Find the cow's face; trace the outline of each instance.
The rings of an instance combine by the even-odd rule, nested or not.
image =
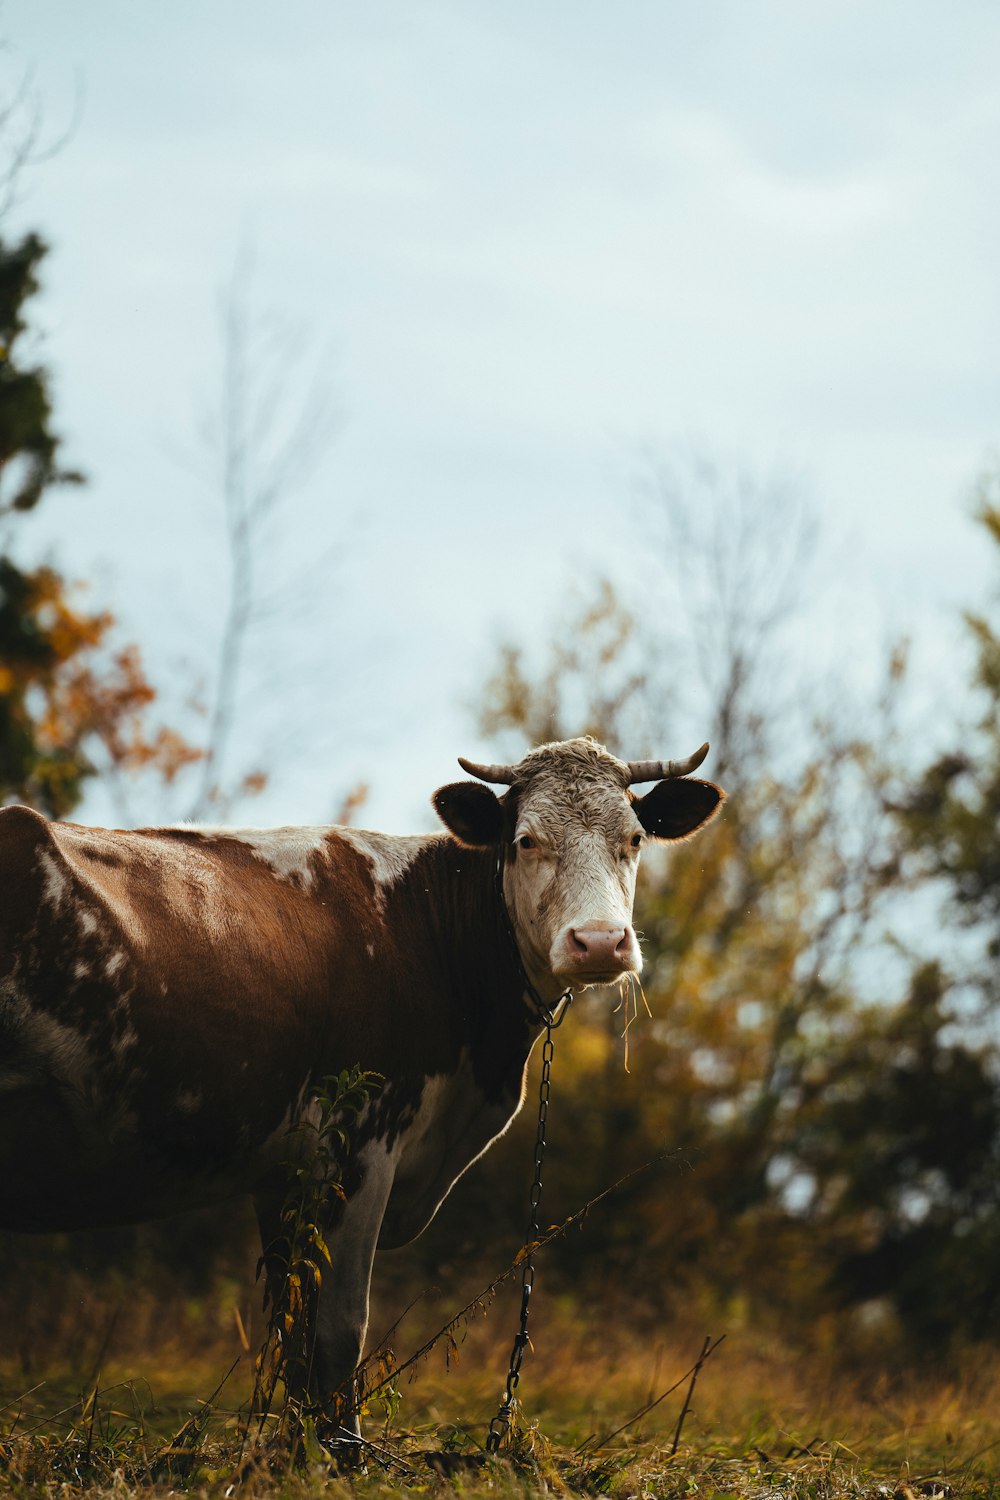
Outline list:
[[[661,780],[645,797],[635,798],[629,789],[629,767],[587,738],[544,746],[528,754],[513,771],[510,789],[502,799],[478,782],[457,783],[440,789],[433,799],[440,816],[460,842],[479,847],[502,845],[504,864],[504,895],[523,959],[531,975],[560,986],[604,983],[641,970],[642,958],[631,920],[641,847],[650,838],[683,839],[705,824],[716,811],[724,795],[713,784],[688,778]]]

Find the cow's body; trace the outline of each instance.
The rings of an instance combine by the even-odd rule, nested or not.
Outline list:
[[[364,1340],[372,1259],[376,1245],[402,1245],[422,1230],[455,1180],[509,1124],[520,1104],[526,1060],[539,1027],[538,1000],[549,1005],[573,978],[584,984],[639,967],[630,913],[634,863],[610,922],[586,914],[540,941],[559,856],[517,830],[533,804],[522,786],[499,802],[485,787],[464,783],[438,794],[439,812],[466,844],[448,834],[409,838],[331,828],[236,831],[184,828],[122,832],[52,824],[23,807],[0,810],[0,1227],[25,1230],[65,1229],[146,1219],[245,1193],[254,1195],[265,1243],[273,1235],[287,1187],[292,1127],[317,1083],[354,1063],[383,1075],[385,1085],[360,1122],[349,1198],[332,1238],[337,1288],[321,1299],[315,1370],[316,1393],[328,1392],[350,1377]],[[579,840],[604,837],[593,818],[582,818]],[[506,908],[495,885],[498,851],[503,855]],[[623,813],[638,828],[630,794],[618,790]],[[571,949],[560,974],[545,954]]]

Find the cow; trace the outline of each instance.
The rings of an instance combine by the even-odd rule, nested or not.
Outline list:
[[[508,1127],[522,1104],[527,1061],[534,1041],[564,991],[608,983],[642,969],[632,910],[640,852],[646,840],[683,840],[713,818],[725,795],[714,784],[691,777],[709,746],[681,762],[623,762],[589,737],[535,747],[514,765],[459,764],[476,779],[441,786],[432,801],[447,831],[427,836],[397,836],[330,826],[246,830],[188,825],[121,831],[50,822],[22,805],[0,809],[0,1228],[22,1231],[68,1230],[143,1221],[249,1193],[254,1201],[264,1247],[274,1244],[294,1158],[290,1143],[319,1081],[356,1064],[385,1080],[361,1117],[354,1141],[352,1187],[327,1235],[334,1267],[316,1308],[311,1393],[318,1403],[350,1382],[364,1347],[374,1251],[406,1244],[426,1227],[455,1182]],[[656,782],[642,797],[631,786]]]

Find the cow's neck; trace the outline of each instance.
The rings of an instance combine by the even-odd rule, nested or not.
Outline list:
[[[426,890],[429,975],[446,995],[454,1019],[469,1049],[477,1072],[499,1084],[521,1070],[541,1025],[536,1006],[525,990],[523,966],[511,936],[495,878],[495,852],[462,848],[450,839],[435,840],[409,873],[417,893]]]

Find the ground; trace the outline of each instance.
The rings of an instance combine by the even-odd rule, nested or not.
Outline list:
[[[402,1491],[531,1496],[556,1492],[655,1500],[674,1496],[760,1500],[764,1497],[912,1496],[1000,1497],[1000,1354],[983,1350],[970,1353],[960,1374],[946,1374],[933,1357],[898,1368],[843,1369],[835,1343],[804,1356],[775,1336],[742,1325],[738,1317],[700,1371],[693,1393],[689,1373],[703,1345],[704,1329],[602,1319],[592,1306],[584,1314],[565,1297],[541,1301],[522,1377],[522,1429],[512,1454],[495,1463],[484,1459],[483,1442],[501,1390],[516,1308],[506,1295],[460,1332],[456,1348],[441,1340],[428,1357],[402,1378],[386,1404],[374,1402],[365,1422],[371,1447],[365,1473],[337,1474],[308,1433],[294,1473],[273,1445],[248,1462],[240,1447],[253,1362],[243,1346],[248,1315],[222,1293],[220,1302],[187,1309],[158,1327],[148,1317],[138,1329],[144,1350],[119,1340],[122,1351],[103,1360],[101,1370],[36,1369],[28,1376],[10,1365],[10,1344],[1,1359],[0,1486],[16,1496],[89,1497],[134,1493],[275,1496],[377,1497]],[[441,1307],[421,1306],[397,1336],[400,1357],[433,1330]],[[643,1417],[629,1421],[671,1387],[676,1387]]]

